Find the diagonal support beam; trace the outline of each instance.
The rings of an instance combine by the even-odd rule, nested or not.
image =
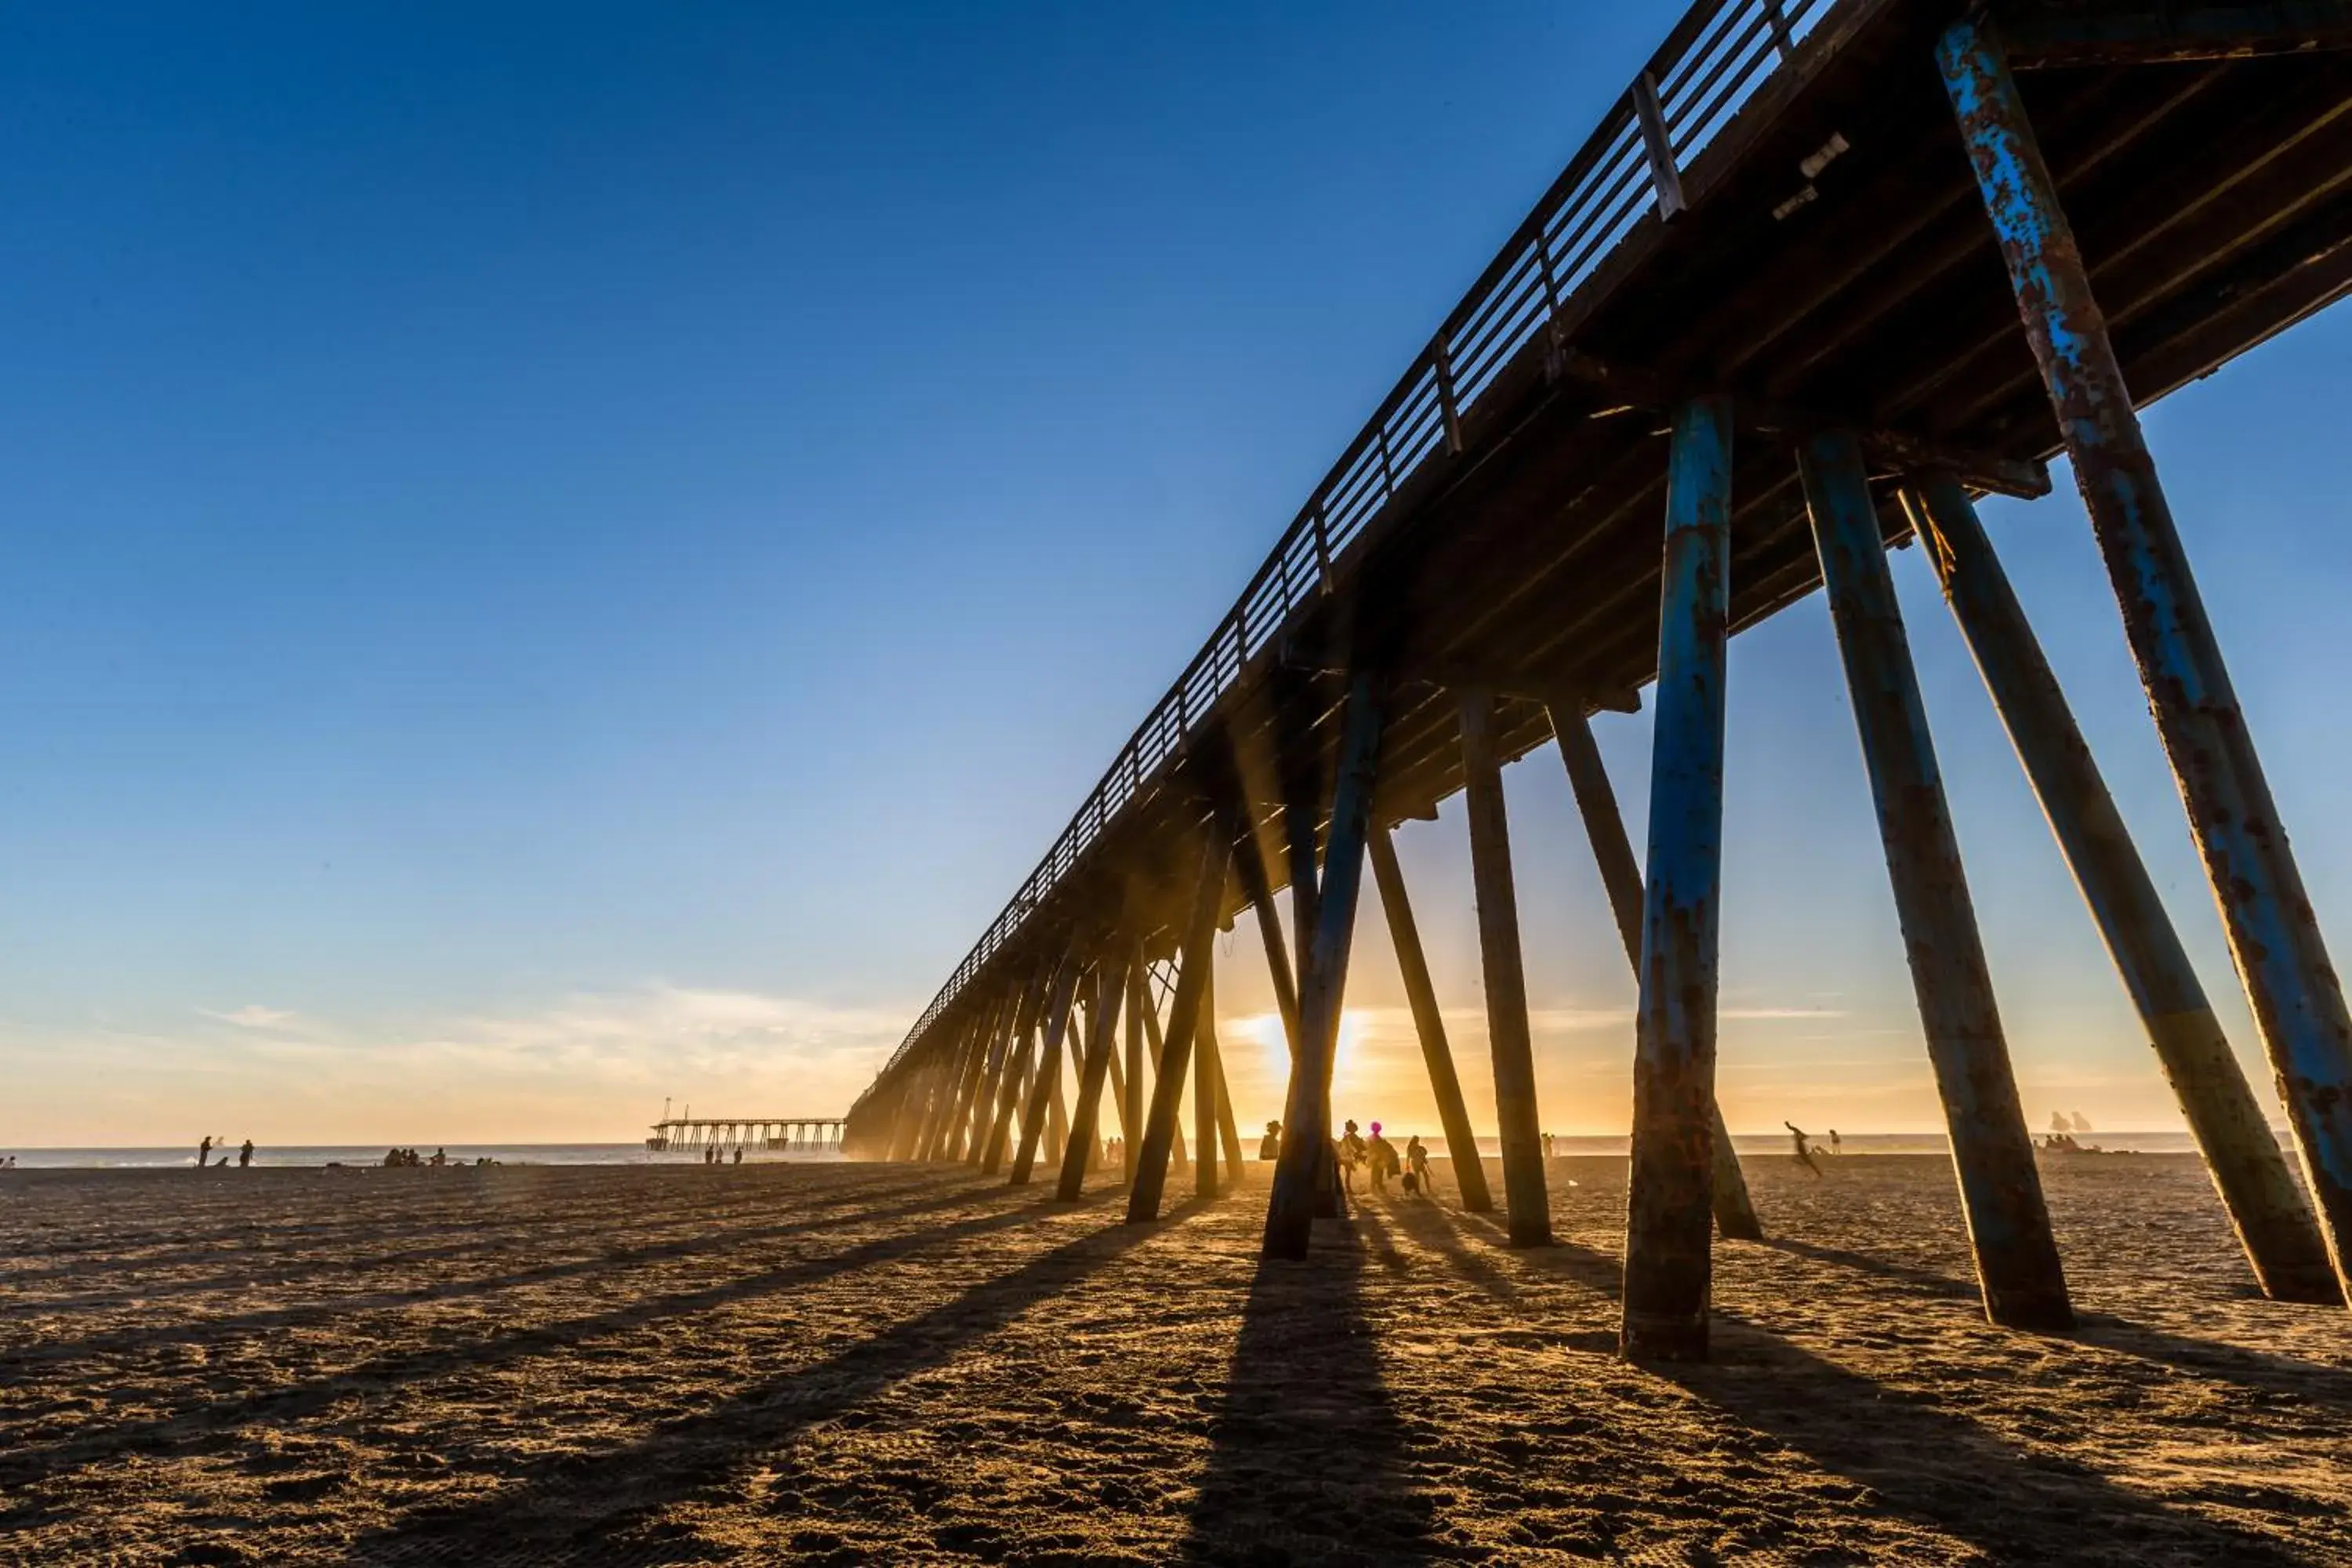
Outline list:
[[[1165,1042],[1156,1005],[1151,994],[1152,987],[1147,972],[1144,976],[1139,997],[1140,1010],[1152,1077],[1155,1082],[1161,1069],[1165,1053]],[[1171,1132],[1171,1157],[1175,1169],[1181,1171],[1189,1167],[1188,1145],[1180,1117]],[[1143,1118],[1148,1131],[1149,1112],[1147,1108]]]
[[[1927,1048],[1943,1107],[1987,1313],[1998,1324],[2042,1331],[2071,1327],[2074,1319],[1926,716],[1859,444],[1833,432],[1813,437],[1799,449],[1800,472],[1867,771]]]
[[[1963,487],[1949,475],[1928,475],[1906,489],[1905,505],[2051,826],[2181,1107],[2258,1280],[2274,1300],[2325,1303],[2341,1300],[2325,1243],[2046,658]]]
[[[984,1174],[993,1174],[1002,1158],[1009,1110],[1007,1103],[1017,1086],[1020,1059],[1050,976],[1037,972],[1018,984],[1010,1024],[984,1075],[972,1142],[967,1154],[967,1163],[981,1167]]]
[[[1558,744],[1629,961],[1639,981],[1643,900],[1642,875],[1606,769],[1580,702],[1556,698],[1547,702]],[[1717,1229],[1727,1238],[1758,1241],[1764,1237],[1717,1101],[1712,1108],[1712,1203]]]
[[[1465,789],[1504,1181],[1508,1240],[1515,1247],[1546,1246],[1552,1240],[1522,953],[1504,795],[1493,729],[1493,698],[1482,689],[1469,688],[1459,693],[1459,723],[1464,762]]]
[[[1128,988],[1128,963],[1107,958],[1098,965],[1096,998],[1087,1020],[1087,1037],[1067,1140],[1063,1152],[1056,1194],[1059,1202],[1075,1202],[1082,1195],[1085,1175],[1096,1151],[1099,1104],[1117,1046],[1117,1028],[1122,994]]]
[[[1261,1255],[1270,1258],[1303,1259],[1307,1253],[1319,1176],[1329,1142],[1328,1098],[1336,1038],[1353,930],[1382,724],[1381,706],[1371,675],[1360,671],[1350,679],[1329,829],[1311,941],[1300,975],[1300,1041],[1292,1061],[1283,1139],[1270,1196]]]
[[[1376,827],[1368,837],[1369,854],[1439,1112],[1464,1211],[1486,1214],[1494,1206],[1433,986],[1389,829]]]
[[[1263,845],[1255,833],[1244,833],[1234,853],[1234,867],[1244,894],[1253,909],[1265,955],[1270,980],[1288,1049],[1294,1056],[1298,1048],[1299,1023],[1297,988],[1279,910],[1273,898]]]
[[[1194,1173],[1194,1197],[1203,1202],[1213,1200],[1219,1192],[1219,1123],[1220,1080],[1213,1021],[1214,1001],[1214,941],[1203,945],[1199,953],[1201,996],[1193,1032]]]
[[[1197,1025],[1208,988],[1210,957],[1227,879],[1231,835],[1229,825],[1221,818],[1212,820],[1204,843],[1182,941],[1181,958],[1149,1119],[1127,1213],[1129,1223],[1157,1219],[1164,1191],[1170,1152],[1176,1136],[1180,1101]]]
[[[1978,24],[1962,20],[1940,37],[1936,56],[2086,510],[2121,610],[2126,636],[2221,911],[2234,961],[2283,1097],[2340,1286],[2352,1297],[2352,1017],[2158,478],[2074,237],[1997,39]]]
[[[1066,960],[1046,1013],[1043,1042],[1022,1125],[1021,1136],[1010,1173],[1009,1185],[1025,1185],[1031,1180],[1039,1148],[1049,1121],[1050,1110],[1057,1096],[1065,1037],[1070,1026],[1082,962],[1075,952]]]

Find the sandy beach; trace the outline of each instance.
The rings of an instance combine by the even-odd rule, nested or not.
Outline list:
[[[2263,1301],[2192,1160],[2152,1155],[2055,1161],[2044,1173],[2084,1327],[2066,1339],[2003,1333],[1981,1321],[1948,1168],[1939,1159],[1847,1156],[1817,1182],[1783,1157],[1748,1162],[1770,1243],[1718,1247],[1717,1360],[1702,1368],[1637,1369],[1612,1354],[1622,1160],[1555,1161],[1556,1248],[1513,1253],[1490,1219],[1400,1197],[1364,1203],[1351,1225],[1322,1226],[1309,1263],[1261,1269],[1255,1256],[1262,1189],[1130,1228],[1109,1191],[1072,1209],[955,1170],[881,1165],[10,1173],[0,1199],[0,1561],[45,1563],[1530,1562],[2229,1563],[2352,1563],[2352,1313]]]

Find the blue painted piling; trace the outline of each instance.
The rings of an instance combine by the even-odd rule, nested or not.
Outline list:
[[[2231,948],[2287,1110],[2341,1288],[2352,1260],[2352,1020],[2143,437],[2080,252],[1997,39],[1979,22],[1960,21],[1940,37],[1937,58],[2120,608],[2132,651],[2223,918]]]
[[[1699,1360],[1706,1354],[1711,1268],[1712,1184],[1732,428],[1729,399],[1707,396],[1683,405],[1675,414],[1670,451],[1634,1079],[1634,1100],[1621,1343],[1627,1356]]]
[[[2200,1148],[2259,1282],[2276,1300],[2332,1303],[2340,1296],[2322,1237],[2166,910],[1965,489],[1949,475],[1929,474],[1912,484],[1905,501],[1958,622]]]
[[[1923,704],[1858,441],[1849,433],[1831,432],[1810,437],[1800,449],[1801,475],[1869,779],[1927,1045],[1943,1108],[1986,1310],[1992,1321],[2022,1329],[2071,1327],[2073,1316]]]

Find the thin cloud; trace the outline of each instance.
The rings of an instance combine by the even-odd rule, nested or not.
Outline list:
[[[225,1012],[204,1008],[195,1009],[202,1015],[236,1026],[251,1029],[270,1029],[278,1027],[293,1021],[298,1016],[291,1011],[271,1008],[257,1004],[249,1004],[234,1011]]]

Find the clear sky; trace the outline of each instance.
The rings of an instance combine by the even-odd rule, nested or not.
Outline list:
[[[0,20],[0,1146],[176,1142],[206,1131],[277,1142],[634,1138],[670,1095],[715,1112],[818,1114],[844,1108],[1223,610],[1323,468],[1670,25],[1671,4],[947,5],[19,6]],[[1818,597],[1738,640],[1732,654],[1723,1097],[1733,1127],[1931,1128],[1938,1123],[1828,622]],[[2352,317],[2336,310],[2155,410],[2150,433],[2325,923],[2352,945],[2352,830],[2345,823],[2343,391]],[[2030,1114],[2080,1108],[2106,1127],[2177,1125],[2168,1095],[1916,551],[1895,563]],[[2081,512],[2062,473],[2059,496],[1987,517],[2243,1053],[2252,1037]],[[1508,776],[1546,1122],[1564,1131],[1623,1125],[1632,985],[1549,750]],[[1473,1097],[1491,1114],[1462,822],[1456,810],[1400,836]],[[1377,910],[1368,900],[1341,1112],[1407,1123],[1427,1111]],[[1220,995],[1244,1113],[1273,1113],[1265,994],[1244,928]],[[1639,834],[1648,717],[1603,720],[1603,745]]]

